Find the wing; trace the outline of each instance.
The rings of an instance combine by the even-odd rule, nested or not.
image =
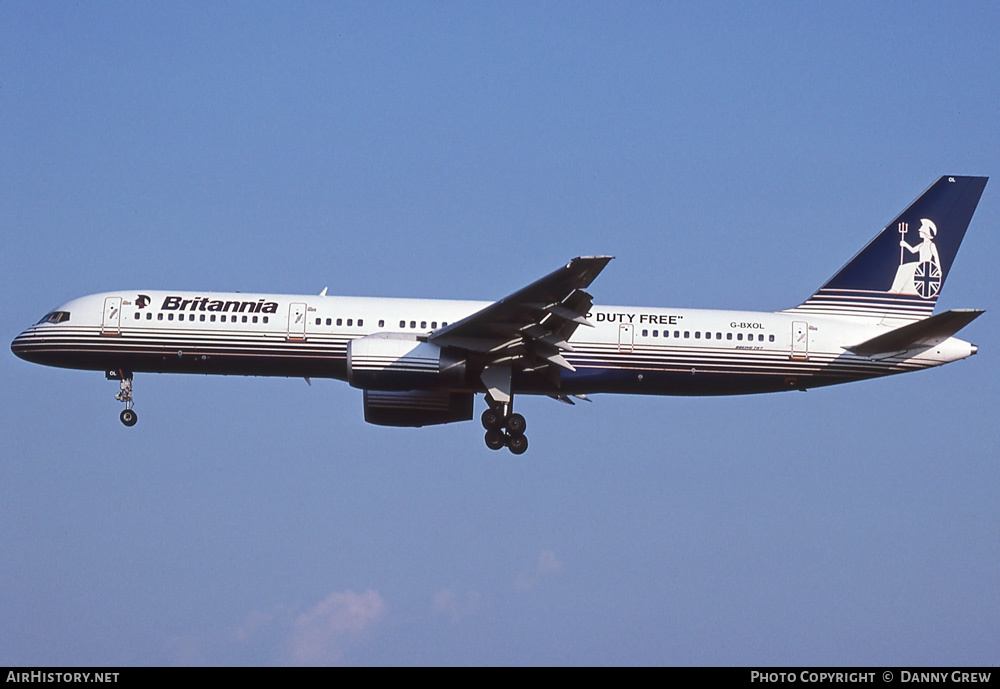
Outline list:
[[[441,347],[454,347],[479,354],[486,364],[481,378],[495,400],[502,402],[508,401],[510,394],[510,378],[512,371],[532,372],[545,371],[557,382],[559,368],[574,370],[572,365],[562,356],[563,352],[573,350],[567,341],[580,325],[593,327],[586,317],[593,304],[591,295],[584,291],[613,257],[609,256],[577,257],[552,273],[471,315],[436,331],[429,336],[429,341]]]

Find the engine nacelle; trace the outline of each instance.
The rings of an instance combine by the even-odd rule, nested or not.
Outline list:
[[[416,427],[450,423],[473,419],[474,399],[473,393],[456,393],[445,391],[386,391],[364,390],[364,413],[365,421],[376,425],[404,427]]]
[[[349,384],[361,389],[390,391],[429,390],[464,387],[466,380],[465,360],[434,344],[417,340],[415,336],[401,333],[379,333],[352,340],[347,344],[347,375]]]

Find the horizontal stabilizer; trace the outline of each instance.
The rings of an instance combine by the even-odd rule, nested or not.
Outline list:
[[[901,327],[853,346],[846,347],[846,349],[856,354],[869,356],[879,354],[899,352],[922,347],[930,347],[936,345],[952,336],[984,312],[984,310],[962,309],[948,311]]]

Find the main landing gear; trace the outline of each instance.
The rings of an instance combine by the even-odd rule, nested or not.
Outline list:
[[[526,422],[524,416],[511,412],[512,402],[504,403],[495,402],[491,397],[487,395],[487,402],[489,406],[482,415],[481,419],[486,432],[484,440],[488,448],[492,450],[499,450],[505,446],[515,455],[523,454],[527,450],[528,442],[524,434],[526,427]]]
[[[133,409],[132,386],[133,376],[131,372],[119,369],[114,371],[108,371],[106,376],[111,379],[116,379],[120,380],[120,391],[114,396],[117,400],[125,403],[125,408],[120,415],[120,419],[123,424],[128,427],[134,426],[137,422],[137,415]]]

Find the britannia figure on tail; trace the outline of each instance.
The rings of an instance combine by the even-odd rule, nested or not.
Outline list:
[[[893,284],[889,292],[895,294],[910,294],[917,295],[925,299],[930,299],[937,295],[942,281],[941,263],[938,250],[933,241],[937,233],[935,222],[923,217],[918,232],[922,242],[912,246],[908,244],[905,238],[908,231],[908,223],[899,222],[900,244],[900,264]],[[912,254],[919,254],[916,261],[905,262],[904,249]]]

